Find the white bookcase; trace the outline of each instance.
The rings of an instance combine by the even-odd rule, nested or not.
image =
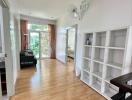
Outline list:
[[[131,71],[132,51],[132,28],[131,26],[129,27],[119,28],[115,29],[97,32],[93,32],[84,34],[83,39],[84,40],[83,45],[83,54],[82,61],[81,76],[81,80],[89,86],[91,87],[102,95],[108,99],[110,99],[110,97],[117,93],[119,89],[115,86],[113,86],[110,82],[110,80],[114,78],[127,73]]]
[[[102,79],[99,78],[93,75],[92,78],[92,87],[99,91],[100,93],[101,89]]]
[[[104,53],[105,49],[103,48],[93,48],[95,49],[94,60],[102,62],[104,61]]]
[[[96,38],[95,42],[96,40],[95,45],[98,46],[105,46],[106,36],[106,32],[97,32],[96,37]]]
[[[92,71],[94,75],[98,76],[98,77],[102,78],[103,66],[104,65],[97,62],[94,62],[93,71]]]

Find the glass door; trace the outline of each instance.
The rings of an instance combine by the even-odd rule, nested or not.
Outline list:
[[[41,43],[40,46],[41,44],[41,58],[49,58],[50,56],[50,45],[49,40],[50,42],[49,37],[49,33],[47,32],[40,32],[41,36],[40,34],[41,38],[40,37],[41,41],[40,39]]]
[[[30,45],[29,46],[31,47],[29,47],[33,52],[35,56],[37,59],[48,58],[50,57],[50,44],[49,33],[47,32],[42,32],[40,31],[36,32],[38,31],[34,32],[33,31],[28,33],[30,33],[29,39],[29,43]]]
[[[39,32],[30,32],[29,42],[30,46],[30,48],[33,52],[36,58],[39,59],[40,57],[40,36]]]

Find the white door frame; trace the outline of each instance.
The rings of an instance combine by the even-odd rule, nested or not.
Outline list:
[[[3,29],[4,37],[5,41],[4,39],[5,43],[5,53],[7,56],[6,58],[5,56],[5,61],[6,73],[7,87],[7,95],[10,96],[14,95],[15,93],[15,88],[14,83],[13,79],[14,81],[13,76],[13,58],[11,48],[11,43],[10,28],[10,17],[9,13],[10,15],[9,10],[8,8],[3,8]]]
[[[78,25],[76,25],[78,24],[74,25],[67,29],[66,34],[66,51],[65,49],[66,53],[66,61],[65,61],[67,64],[68,60],[68,56],[67,58],[68,52],[68,30],[72,28],[75,28],[75,32],[76,30],[75,35],[75,42],[74,49],[75,47],[74,58],[74,72],[76,69],[76,58],[77,44],[77,35],[78,29]]]
[[[37,59],[42,59],[51,58],[49,57],[42,57],[41,52],[42,52],[41,49],[42,48],[41,45],[41,33],[47,33],[47,31],[35,31],[29,30],[28,34],[29,32],[29,38],[28,36],[29,40],[29,49],[30,47],[30,39],[31,35],[30,37],[31,32],[35,32],[39,34],[39,50],[40,50],[39,54],[39,58]]]
[[[1,57],[3,56],[5,60],[6,75],[6,79],[7,85],[6,83],[7,87],[7,96],[9,97],[15,94],[15,88],[13,78],[13,62],[12,58],[13,60],[12,56],[11,45],[10,28],[10,16],[9,9],[7,5],[3,5],[5,6],[0,6],[0,16],[1,24],[0,22],[1,26],[0,24],[1,33],[4,35],[2,35],[3,39],[2,42],[3,40],[2,44],[3,44],[2,48],[3,46],[3,53],[4,54],[0,55]],[[0,94],[1,96],[2,91],[0,89]],[[0,1],[1,4],[3,1]],[[1,98],[0,99],[3,97],[0,96]],[[6,3],[5,1],[4,3]]]
[[[3,59],[4,57],[5,51],[4,42],[4,38],[3,30],[2,27],[3,29],[2,24],[3,17],[2,19],[3,15],[2,6],[0,4],[0,22],[1,20],[0,26],[0,30],[1,40],[0,38],[1,42],[0,40],[2,47],[2,52],[0,54],[0,62],[2,57]],[[0,78],[0,100],[2,100],[2,93],[1,80],[1,76]]]

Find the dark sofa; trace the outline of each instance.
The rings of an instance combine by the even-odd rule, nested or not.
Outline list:
[[[32,50],[26,49],[28,50],[24,50],[20,52],[20,62],[21,68],[34,65],[35,67],[37,63],[37,60],[34,56]]]

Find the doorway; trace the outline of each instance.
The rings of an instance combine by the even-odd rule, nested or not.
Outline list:
[[[74,69],[75,71],[76,61],[76,54],[77,40],[77,25],[75,25],[67,29],[67,37],[66,42],[67,40],[66,45],[66,56],[67,64],[69,62],[74,63]]]
[[[35,56],[37,59],[50,58],[50,47],[49,40],[49,36],[48,32],[41,32],[43,31],[39,32],[41,31],[37,32],[33,31],[35,32],[29,32],[30,36],[29,34],[29,47],[33,52]]]
[[[39,59],[40,57],[40,39],[39,41],[40,36],[38,32],[30,32],[30,41],[29,39],[30,42],[29,47],[33,52],[36,58]]]
[[[29,49],[31,49],[32,50],[34,54],[37,59],[50,58],[50,47],[49,38],[49,34],[48,30],[43,30],[41,27],[41,30],[29,30]]]

